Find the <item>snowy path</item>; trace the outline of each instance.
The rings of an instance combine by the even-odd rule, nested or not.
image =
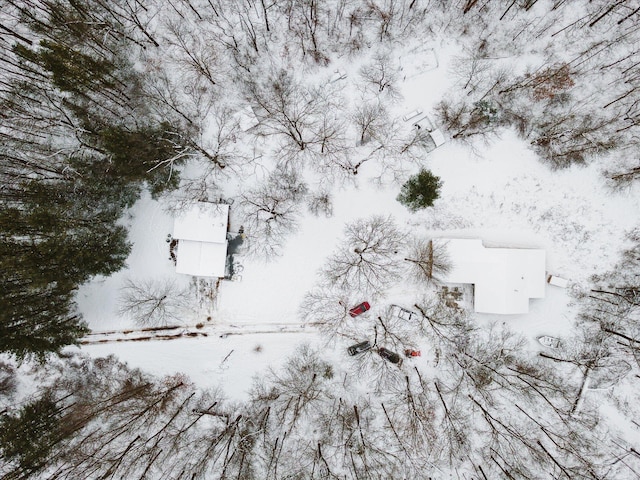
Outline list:
[[[214,337],[225,338],[231,335],[264,334],[277,333],[303,333],[313,330],[314,326],[297,323],[260,323],[259,324],[225,325],[205,326],[201,328],[180,326],[171,326],[154,328],[115,330],[100,332],[91,332],[82,339],[80,344],[85,345],[121,342],[170,340],[184,338]]]

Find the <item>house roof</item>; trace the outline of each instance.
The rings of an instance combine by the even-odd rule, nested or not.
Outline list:
[[[176,258],[176,272],[195,276],[212,277],[224,277],[227,252],[227,234],[229,205],[204,202],[198,202],[175,219],[173,237],[179,241]]]
[[[452,267],[442,280],[449,283],[457,283],[474,284],[474,308],[476,312],[506,314],[528,313],[530,298],[543,298],[545,294],[545,251],[540,249],[504,248],[485,248],[481,239],[440,239],[436,241],[446,246],[448,258]]]
[[[216,277],[220,278],[225,276],[225,270],[227,247],[227,242],[221,243],[203,242],[187,240],[180,240],[176,257],[176,272],[195,276],[208,277]]]
[[[222,243],[226,241],[228,219],[229,205],[204,202],[198,202],[188,210],[180,214],[175,220],[173,238],[181,240],[187,240]]]

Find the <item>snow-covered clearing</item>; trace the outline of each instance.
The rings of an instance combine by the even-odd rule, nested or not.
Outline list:
[[[625,241],[624,234],[634,226],[640,206],[637,189],[613,193],[603,183],[598,160],[585,167],[576,166],[556,172],[539,162],[534,153],[509,130],[487,144],[466,145],[449,142],[424,157],[420,165],[430,169],[444,181],[441,195],[432,208],[412,214],[395,200],[400,184],[390,181],[379,183],[377,166],[366,162],[353,182],[333,189],[333,217],[303,215],[296,231],[288,237],[280,256],[265,260],[242,256],[236,257],[243,268],[238,281],[222,281],[213,311],[195,308],[184,313],[184,326],[201,322],[223,329],[231,325],[250,330],[261,323],[295,324],[305,320],[303,297],[317,281],[316,274],[341,237],[346,223],[376,214],[391,215],[406,232],[416,236],[481,237],[487,246],[539,247],[547,250],[547,271],[570,279],[573,289],[614,263]],[[185,371],[197,384],[212,385],[220,381],[235,396],[246,388],[253,373],[291,352],[299,336],[274,334],[260,338],[253,334],[221,340],[214,338],[142,343],[83,346],[92,356],[114,353],[131,364],[159,372]],[[81,310],[93,331],[133,328],[131,321],[117,314],[119,289],[127,278],[173,278],[187,286],[189,277],[175,274],[166,238],[172,230],[172,217],[166,211],[166,200],[156,201],[145,195],[131,210],[128,221],[133,249],[127,269],[105,279],[97,278],[80,290],[78,300]],[[568,335],[572,324],[570,301],[566,291],[549,285],[546,298],[531,301],[531,313],[520,316],[477,315],[479,322],[504,322],[532,340],[539,334]],[[401,84],[403,100],[395,105],[394,115],[400,116],[421,107],[426,114],[447,88],[447,68],[453,47],[438,48],[438,67],[431,66],[421,73],[411,72]],[[397,288],[373,307],[384,307],[391,303],[412,304],[417,294],[415,285],[406,280],[403,288]],[[224,374],[216,365],[231,348],[235,353],[226,360]],[[344,64],[348,82],[357,76],[355,67]],[[264,346],[261,355],[251,351],[256,343]]]

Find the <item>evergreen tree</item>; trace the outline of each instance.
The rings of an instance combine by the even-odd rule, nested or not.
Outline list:
[[[26,276],[39,285],[51,282],[68,285],[80,284],[95,274],[107,275],[122,268],[130,250],[125,227],[114,224],[132,199],[114,197],[119,191],[111,192],[99,186],[75,182],[31,182],[24,183],[24,195],[19,204],[4,209],[0,212],[1,244],[6,253],[2,259],[6,271],[30,273]]]
[[[177,164],[189,149],[176,142],[176,136],[170,133],[170,126],[165,123],[155,126],[139,127],[135,129],[130,129],[120,125],[110,125],[98,132],[98,146],[109,154],[109,162],[106,166],[107,174],[128,182],[147,181],[152,194],[156,195],[162,191],[177,188],[179,181],[179,173],[172,170],[170,174],[166,174],[166,169],[160,167],[164,164],[171,168],[172,164]]]
[[[24,59],[37,64],[51,74],[52,83],[63,92],[82,93],[88,90],[103,88],[116,88],[115,80],[110,76],[115,67],[110,61],[103,58],[97,59],[68,46],[46,40],[42,40],[37,51],[32,50],[20,44],[14,46],[15,53]]]
[[[27,478],[43,468],[52,448],[60,438],[60,429],[59,425],[60,409],[52,399],[46,396],[40,399],[28,404],[21,408],[17,416],[3,415],[0,419],[0,450],[4,459],[17,462],[20,475],[12,478]]]
[[[397,197],[397,200],[408,208],[413,212],[433,205],[434,201],[438,198],[442,184],[439,177],[433,175],[430,171],[422,169],[417,175],[413,176],[403,185],[400,193]]]
[[[53,182],[35,181],[25,182],[17,197],[0,211],[0,269],[5,273],[0,281],[0,351],[10,352],[19,358],[34,355],[42,359],[49,353],[58,351],[66,345],[74,343],[88,331],[77,311],[72,298],[77,286],[97,274],[108,275],[122,268],[130,250],[126,229],[115,223],[122,214],[123,208],[132,202],[131,194],[116,198],[119,189],[109,190],[100,178],[88,176],[87,180],[97,178],[94,184],[83,184],[76,181],[61,181]]]
[[[134,69],[128,56],[131,38],[106,4],[81,0],[77,2],[48,2],[18,7],[22,21],[41,39],[40,43],[24,42],[7,51],[12,69],[7,76],[0,105],[9,113],[3,117],[3,140],[0,146],[0,179],[4,184],[0,196],[0,268],[3,273],[0,283],[0,350],[22,358],[34,355],[40,358],[78,340],[87,330],[73,300],[77,287],[95,275],[108,275],[122,268],[130,250],[126,229],[117,223],[124,210],[135,202],[146,182],[153,195],[178,185],[179,177],[173,167],[191,151],[189,137],[151,113],[142,93],[143,74]]]
[[[51,283],[41,286],[32,286],[30,279],[15,274],[10,276],[4,276],[0,282],[1,293],[0,298],[0,351],[12,354],[20,360],[32,356],[44,361],[47,354],[59,352],[64,346],[76,343],[89,330],[80,315],[76,313],[73,301],[73,292],[68,286]]]

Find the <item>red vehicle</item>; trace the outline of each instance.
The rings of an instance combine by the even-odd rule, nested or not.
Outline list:
[[[405,352],[404,351],[406,357],[416,357],[421,356],[421,351],[417,350],[410,349],[406,349]]]
[[[369,310],[370,309],[370,305],[369,303],[365,301],[349,310],[349,314],[351,317],[355,317]]]

